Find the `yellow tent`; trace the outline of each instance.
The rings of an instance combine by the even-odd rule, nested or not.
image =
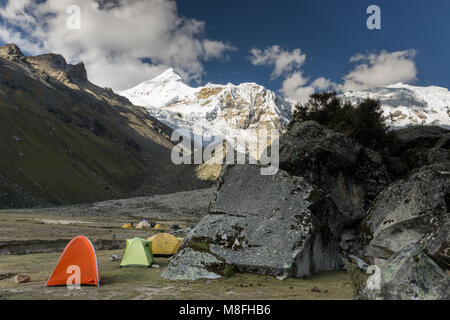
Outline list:
[[[123,229],[132,229],[133,228],[131,224],[129,223],[127,223],[123,225],[122,228]]]
[[[178,250],[183,240],[182,238],[178,238],[170,234],[166,233],[159,233],[159,234],[149,237],[147,240],[152,242],[152,253],[155,255],[171,255],[175,254]]]
[[[161,224],[156,224],[154,227],[154,229],[162,229],[163,228]]]

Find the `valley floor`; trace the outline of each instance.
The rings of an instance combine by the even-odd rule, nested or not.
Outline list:
[[[285,279],[281,281],[273,277],[251,274],[235,274],[228,278],[223,278],[215,280],[179,281],[165,280],[159,276],[168,262],[168,258],[155,258],[155,264],[160,265],[161,269],[149,268],[119,268],[120,261],[108,261],[111,254],[122,255],[124,250],[102,250],[97,252],[101,275],[101,288],[84,286],[79,290],[70,290],[65,287],[54,287],[46,288],[42,287],[58,260],[59,253],[0,256],[0,299],[94,299],[188,299],[203,300],[228,299],[351,299],[352,291],[349,278],[345,272],[334,272],[318,274],[306,279]],[[30,274],[32,280],[28,283],[22,284],[16,284],[13,279],[16,273]]]
[[[173,223],[183,228],[195,225],[206,212],[208,202],[213,189],[205,189],[190,192],[144,198],[108,201],[94,204],[46,209],[0,210],[0,299],[202,299],[352,299],[352,290],[347,272],[330,272],[318,274],[305,279],[285,279],[281,281],[274,277],[254,274],[235,273],[231,277],[214,280],[180,281],[172,281],[161,278],[160,274],[168,264],[168,258],[156,257],[154,262],[161,268],[119,268],[120,261],[110,261],[111,254],[123,256],[125,240],[136,236],[145,238],[157,232],[152,230],[122,230],[121,225],[131,221],[138,222],[144,217],[162,225],[168,230]],[[69,240],[80,234],[85,235],[93,241],[97,251],[102,284],[100,288],[83,286],[81,290],[70,290],[65,287],[42,288],[56,264],[60,254]],[[16,284],[14,278],[16,274],[27,274],[31,276],[31,283]]]

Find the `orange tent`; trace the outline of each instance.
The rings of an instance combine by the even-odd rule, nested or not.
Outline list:
[[[45,285],[46,287],[50,286],[67,285],[68,278],[72,276],[75,267],[77,270],[79,267],[80,284],[89,285],[94,285],[99,286],[99,281],[100,279],[95,248],[89,239],[83,236],[77,236],[68,243],[63,251],[55,268]]]

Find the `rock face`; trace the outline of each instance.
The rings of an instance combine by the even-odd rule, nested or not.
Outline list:
[[[431,126],[414,126],[403,129],[394,131],[395,142],[393,156],[388,163],[389,171],[393,173],[397,176],[405,175],[409,171],[419,168],[423,166],[438,163],[442,163],[450,161],[450,131],[441,127]]]
[[[210,279],[214,279],[222,277],[219,274],[208,270],[218,270],[223,269],[224,263],[213,255],[206,252],[197,251],[190,248],[185,248],[178,253],[171,261],[167,268],[163,272],[161,276],[164,278],[172,280],[195,280],[203,278]]]
[[[223,169],[216,191],[210,204],[209,213],[187,236],[181,247],[197,250],[199,246],[222,261],[240,271],[255,272],[283,277],[287,276],[302,277],[315,272],[340,269],[343,258],[341,251],[349,251],[352,240],[351,229],[362,219],[369,204],[389,182],[389,178],[381,158],[377,153],[354,142],[343,135],[333,131],[312,120],[296,124],[289,129],[288,133],[280,138],[280,171],[272,176],[265,176],[260,174],[261,167],[257,165],[228,166]],[[187,259],[183,259],[187,267],[192,263]],[[341,238],[341,233],[346,233],[347,237]]]
[[[449,248],[450,204],[450,162],[423,167],[409,178],[395,182],[383,191],[379,196],[367,216],[359,226],[360,235],[367,244],[363,255],[371,259],[378,258],[387,259],[394,253],[399,251],[409,244],[417,243],[421,249],[434,258],[443,266],[449,266],[450,256]]]
[[[410,148],[418,146],[428,147],[429,148],[433,146],[437,142],[441,139],[442,135],[448,132],[448,130],[440,127],[432,126],[414,126],[403,129],[395,130],[395,135],[397,139],[400,143],[402,148]]]
[[[24,56],[20,49],[17,45],[13,44],[6,44],[0,47],[0,56],[8,58],[12,60],[16,58],[24,57]]]
[[[427,255],[423,253],[417,245],[409,245],[391,257],[382,268],[381,273],[381,297],[390,300],[446,300],[450,299],[450,277],[431,259]]]
[[[375,152],[353,141],[342,134],[327,128],[314,121],[305,121],[293,125],[286,134],[280,137],[280,168],[298,176],[303,176],[320,187],[331,196],[342,216],[342,222],[347,225],[361,220],[365,215],[366,210],[371,201],[389,184],[389,178],[381,157]]]
[[[196,267],[196,261],[185,257],[185,250],[191,248],[196,250],[200,247],[209,254],[241,271],[253,272],[281,276],[292,276],[299,277],[308,275],[313,272],[338,269],[341,261],[339,246],[339,237],[335,235],[339,224],[336,220],[334,207],[322,192],[303,178],[292,176],[282,171],[273,176],[260,176],[260,165],[232,165],[224,168],[218,183],[218,188],[210,205],[209,213],[188,235],[182,245],[183,250],[170,262],[169,269],[175,268],[175,264],[182,264],[186,268]]]

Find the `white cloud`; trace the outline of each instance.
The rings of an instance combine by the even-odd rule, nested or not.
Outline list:
[[[306,61],[306,55],[301,53],[301,49],[298,48],[291,51],[286,50],[277,45],[274,45],[263,50],[255,48],[250,50],[251,55],[250,60],[253,65],[260,66],[269,66],[273,67],[272,78],[277,78],[282,76],[284,78],[281,89],[279,90],[285,98],[303,103],[307,101],[310,95],[318,90],[325,90],[336,87],[336,84],[325,78],[321,77],[312,81],[308,78],[303,76],[303,73],[301,69]]]
[[[199,80],[204,72],[203,61],[213,59],[223,59],[228,51],[235,50],[231,44],[204,38],[204,22],[179,16],[174,0],[117,0],[113,1],[75,0],[49,0],[39,3],[34,0],[11,0],[0,9],[0,15],[4,22],[0,31],[0,38],[5,42],[13,42],[31,54],[53,52],[62,54],[71,63],[82,61],[86,64],[89,79],[98,85],[111,87],[117,90],[126,89],[159,74],[168,67],[173,67],[187,80]],[[66,27],[68,17],[67,8],[71,5],[78,5],[81,10],[81,30],[71,30]]]
[[[301,71],[297,71],[299,72],[295,72],[286,78],[283,82],[280,91],[286,98],[303,103],[308,102],[309,96],[317,91],[322,91],[336,88],[336,84],[328,79],[322,77],[318,78],[313,81],[308,85],[306,85],[309,81],[309,79],[303,77]]]
[[[291,52],[288,51],[281,48],[277,44],[262,50],[255,48],[250,50],[251,55],[250,60],[253,65],[260,66],[273,66],[274,70],[271,77],[279,77],[283,75],[301,67],[304,63],[306,59],[306,55],[301,53],[301,49],[295,49]]]
[[[276,44],[263,50],[255,48],[250,50],[251,55],[250,60],[253,65],[260,66],[269,66],[273,67],[272,78],[284,77],[280,91],[285,98],[303,103],[306,102],[311,94],[319,91],[332,90],[339,91],[358,90],[380,86],[386,86],[394,83],[403,82],[409,82],[417,79],[417,69],[414,60],[417,51],[412,49],[403,51],[389,52],[384,50],[377,54],[356,54],[350,58],[350,62],[358,64],[348,74],[343,77],[343,83],[339,84],[323,77],[312,80],[304,76],[302,69],[306,61],[306,55],[301,53],[301,49],[296,49],[292,51],[285,50]]]
[[[356,54],[350,58],[350,62],[359,64],[343,78],[344,82],[341,89],[345,91],[352,90],[357,90],[380,86],[384,86],[400,82],[409,82],[417,79],[417,69],[414,60],[416,53],[414,49],[409,50],[392,52],[382,51],[378,54]]]

